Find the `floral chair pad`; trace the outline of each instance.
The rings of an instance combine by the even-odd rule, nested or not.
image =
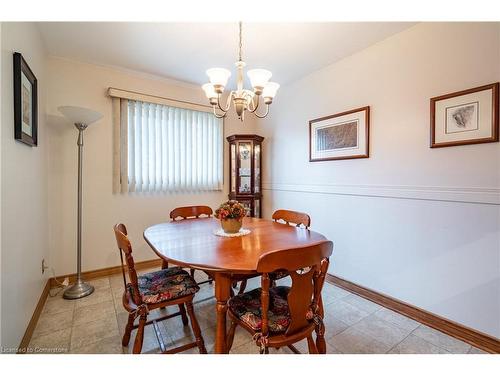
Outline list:
[[[138,277],[138,283],[139,291],[144,302],[152,304],[161,302],[177,298],[188,295],[194,294],[199,291],[199,287],[193,278],[185,271],[179,267],[173,267],[145,274]]]
[[[228,305],[230,310],[241,320],[247,324],[256,331],[260,331],[262,326],[261,291],[261,287],[245,293],[237,295],[229,300]],[[277,286],[279,287],[270,288],[269,292],[270,296],[269,301],[268,324],[270,332],[276,334],[285,332],[290,323],[290,315],[287,298],[290,288],[286,286]]]

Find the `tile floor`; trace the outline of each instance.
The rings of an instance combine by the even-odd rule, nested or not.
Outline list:
[[[424,354],[445,353],[468,353],[475,354],[484,352],[465,343],[344,290],[326,283],[323,291],[327,347],[327,353],[333,354],[350,353],[420,353]],[[34,352],[43,353],[130,353],[133,343],[134,331],[128,348],[121,348],[121,338],[127,319],[127,314],[122,305],[121,300],[123,285],[121,274],[111,277],[92,280],[95,290],[94,294],[80,300],[63,300],[62,293],[48,298],[30,343],[30,347]],[[215,303],[213,285],[203,284],[200,291],[195,298],[195,312],[199,321],[208,352],[213,352],[215,327]],[[159,323],[167,348],[182,345],[193,339],[190,328],[183,326],[179,316]],[[258,353],[258,349],[249,334],[241,328],[237,328],[231,353]],[[143,353],[158,353],[159,346],[152,326],[146,326]],[[261,279],[255,278],[249,282],[247,289],[258,287]],[[270,349],[271,353],[280,354],[292,353],[287,347],[278,350]],[[305,340],[295,345],[303,353],[308,352]],[[183,353],[198,353],[196,348]],[[196,277],[202,279],[204,274],[197,272]],[[175,312],[175,308],[166,311]]]

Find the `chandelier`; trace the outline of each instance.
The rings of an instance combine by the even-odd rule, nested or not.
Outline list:
[[[240,120],[244,121],[245,110],[252,113],[259,118],[263,118],[267,116],[269,112],[269,107],[277,91],[280,87],[278,83],[269,81],[272,75],[270,71],[263,69],[252,69],[247,72],[248,77],[252,86],[253,90],[243,89],[243,83],[244,77],[243,70],[246,65],[242,58],[242,22],[239,22],[239,60],[235,63],[237,71],[237,89],[230,92],[224,105],[221,105],[221,96],[231,74],[229,70],[222,68],[214,68],[206,70],[210,83],[206,83],[202,87],[209,101],[212,106],[214,115],[218,118],[225,117],[230,108],[232,100],[236,112]],[[261,96],[266,107],[265,112],[261,114],[257,112],[259,105]],[[218,111],[223,113],[218,115]]]

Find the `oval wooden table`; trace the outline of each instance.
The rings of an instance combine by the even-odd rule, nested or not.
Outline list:
[[[214,231],[220,228],[219,220],[212,218],[201,218],[175,221],[155,225],[144,230],[144,238],[158,256],[164,260],[180,266],[209,271],[214,274],[217,321],[215,344],[215,353],[227,353],[226,346],[226,323],[227,301],[230,297],[231,279],[233,275],[250,274],[256,274],[257,263],[261,255],[279,250],[298,248],[328,241],[323,235],[309,230],[276,223],[272,221],[254,218],[244,218],[243,227],[251,230],[250,234],[239,237],[223,237],[215,235]]]

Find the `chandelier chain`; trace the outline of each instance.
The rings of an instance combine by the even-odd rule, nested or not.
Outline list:
[[[239,60],[241,63],[242,59],[242,23],[240,20],[239,25]]]

